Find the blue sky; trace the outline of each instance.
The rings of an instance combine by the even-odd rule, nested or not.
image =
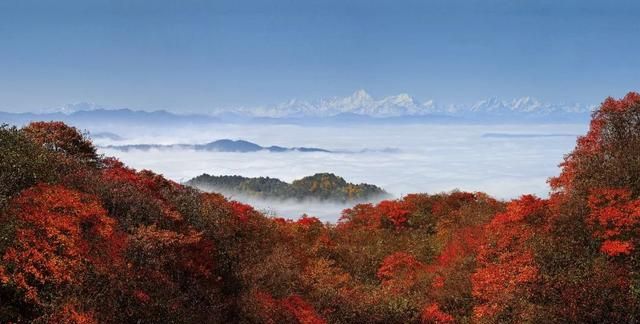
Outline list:
[[[621,96],[629,90],[640,90],[640,3],[636,1],[485,0],[399,1],[296,0],[230,1],[130,1],[0,0],[0,110],[9,111],[37,110],[85,101],[109,106],[180,111],[205,111],[217,107],[270,105],[295,97],[310,100],[330,96],[344,96],[362,87],[377,97],[406,92],[421,100],[432,99],[448,103],[464,103],[491,96],[506,98],[533,96],[548,102],[599,103],[606,95]]]

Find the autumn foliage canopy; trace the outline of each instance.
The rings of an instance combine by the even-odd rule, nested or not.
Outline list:
[[[116,159],[100,156],[88,137],[62,122],[37,122],[20,129],[3,125],[0,132],[0,322],[73,323],[515,323],[631,323],[640,321],[640,126],[640,95],[632,92],[620,100],[608,98],[594,114],[588,133],[578,139],[576,148],[566,156],[558,176],[550,179],[551,192],[548,199],[527,195],[505,203],[483,193],[459,192],[411,195],[374,204],[360,204],[344,211],[336,224],[324,224],[312,215],[293,220],[265,216],[251,206],[178,184],[148,170],[136,171]]]

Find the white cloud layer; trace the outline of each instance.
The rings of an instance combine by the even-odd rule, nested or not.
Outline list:
[[[202,143],[224,138],[248,140],[264,146],[272,145],[316,147],[334,150],[358,151],[367,148],[372,150],[361,153],[304,153],[300,152],[278,153],[263,152],[249,153],[201,152],[183,150],[119,151],[103,149],[102,153],[118,157],[129,165],[138,169],[150,169],[178,181],[184,181],[203,173],[218,175],[267,176],[289,181],[319,172],[331,172],[343,177],[350,182],[363,182],[379,185],[397,197],[410,193],[423,192],[433,193],[455,189],[486,192],[499,198],[513,198],[525,193],[533,193],[544,197],[548,193],[547,178],[559,172],[557,165],[575,144],[575,136],[547,136],[537,137],[531,135],[570,134],[583,134],[587,125],[566,125],[473,125],[412,125],[392,126],[306,127],[286,125],[217,125],[209,127],[170,130],[156,129],[120,130],[119,134],[127,139],[117,143]],[[344,206],[307,204],[255,202],[261,209],[269,209],[281,216],[294,218],[305,212],[335,222]],[[522,137],[482,137],[486,134],[528,134]],[[398,152],[379,150],[385,148],[397,148]],[[110,144],[109,140],[102,140],[102,144]]]

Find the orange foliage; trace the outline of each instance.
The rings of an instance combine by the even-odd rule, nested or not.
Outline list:
[[[454,318],[450,315],[441,311],[439,305],[435,303],[427,305],[423,308],[421,315],[421,319],[422,323],[443,324],[448,324],[455,323]]]
[[[298,295],[292,295],[279,300],[267,293],[263,292],[257,292],[254,296],[260,308],[260,313],[258,314],[261,318],[262,321],[269,323],[277,323],[278,319],[283,320],[283,317],[289,320],[293,320],[297,323],[302,324],[323,324],[327,322],[324,319],[318,315],[313,306]]]
[[[243,222],[247,222],[256,212],[250,205],[245,204],[235,201],[231,201],[230,204],[232,208],[233,212],[239,220]]]
[[[53,324],[89,324],[100,323],[95,318],[93,312],[81,312],[77,310],[74,304],[68,303],[64,305],[48,319],[48,323]]]
[[[122,239],[115,231],[115,221],[109,217],[94,197],[58,186],[39,185],[24,191],[13,200],[11,214],[18,223],[15,235],[15,242],[6,250],[2,260],[7,265],[4,270],[5,274],[13,284],[24,291],[26,299],[39,302],[42,290],[48,286],[61,288],[67,285],[79,284],[82,280],[86,260],[104,271],[115,264],[120,264],[120,252],[125,243],[117,241]]]
[[[630,242],[614,240],[605,240],[601,247],[601,251],[606,254],[612,256],[622,255],[626,255],[630,254],[634,247]]]
[[[404,291],[414,285],[421,272],[425,271],[425,266],[413,256],[404,252],[397,252],[386,257],[379,268],[376,276],[382,281],[382,285],[388,287],[393,291],[398,292]]]
[[[341,228],[348,229],[351,227],[363,227],[374,228],[379,226],[379,220],[374,205],[369,203],[365,204],[359,204],[351,208],[345,209],[343,210],[339,221]]]
[[[96,150],[91,141],[83,136],[76,128],[68,126],[62,122],[32,122],[23,129],[24,133],[33,141],[43,146],[52,151],[64,153],[84,162],[95,162],[97,159]]]
[[[477,198],[476,194],[467,192],[460,192],[456,191],[448,195],[443,199],[439,199],[434,202],[431,209],[432,213],[438,216],[444,216],[449,214],[453,210],[459,209],[463,204],[472,202],[476,200]]]
[[[594,229],[594,236],[604,240],[601,251],[609,256],[626,255],[631,253],[638,241],[637,237],[640,232],[640,200],[631,198],[631,194],[629,190],[623,189],[600,189],[591,191],[588,201],[588,204],[591,210],[588,221]]]
[[[286,298],[281,301],[282,307],[294,316],[297,321],[301,324],[323,324],[327,322],[319,316],[316,312],[312,305],[308,303],[301,297],[297,295],[293,295]]]
[[[436,259],[436,265],[439,267],[446,267],[462,258],[475,254],[480,246],[483,234],[483,230],[479,225],[474,227],[466,227],[459,230],[452,234],[452,237],[441,252]]]
[[[175,271],[180,270],[185,271],[187,274],[204,278],[208,278],[212,275],[214,264],[212,259],[214,247],[211,242],[203,238],[201,233],[194,232],[192,231],[184,234],[173,231],[159,229],[154,226],[141,226],[133,236],[131,240],[132,249],[136,250],[138,255],[143,256],[139,271],[148,272],[148,275],[155,277],[159,280],[169,282],[165,272],[168,267]]]
[[[322,223],[318,218],[314,217],[310,217],[306,215],[304,215],[296,221],[297,225],[303,228],[308,229],[314,226],[320,225],[321,227]]]
[[[410,207],[404,200],[385,200],[376,205],[368,204],[359,204],[349,209],[344,210],[340,219],[342,227],[358,226],[372,228],[393,227],[391,228],[400,229],[404,227],[408,221],[408,217],[411,212]]]
[[[492,317],[509,307],[516,307],[519,302],[518,295],[522,290],[526,291],[528,285],[534,283],[538,275],[538,268],[533,257],[533,252],[528,242],[533,236],[536,229],[533,225],[544,219],[547,209],[547,202],[532,196],[526,195],[508,205],[506,213],[497,214],[486,228],[487,241],[481,246],[477,257],[479,268],[472,276],[473,294],[480,302],[474,309],[474,315],[478,318]]]
[[[159,175],[147,170],[143,170],[139,172],[127,167],[121,162],[114,158],[108,158],[103,161],[104,167],[102,171],[102,177],[104,182],[108,184],[112,183],[117,185],[109,188],[114,195],[128,196],[127,186],[131,186],[139,193],[144,194],[153,199],[154,203],[159,207],[164,217],[168,220],[176,222],[182,221],[183,217],[179,211],[168,201],[165,195],[169,192],[184,189],[181,185],[166,179]]]
[[[401,227],[407,222],[407,218],[409,211],[406,207],[403,201],[394,200],[394,201],[385,200],[381,202],[376,206],[377,212],[380,218],[385,217],[397,228]]]
[[[574,183],[578,174],[584,172],[581,168],[582,160],[601,153],[603,149],[603,130],[607,124],[609,116],[614,115],[621,114],[630,109],[632,106],[640,104],[640,94],[635,92],[629,92],[623,99],[617,100],[610,97],[605,100],[600,107],[594,114],[590,124],[590,128],[587,134],[578,138],[576,147],[573,152],[567,155],[561,164],[562,170],[560,175],[550,179],[549,183],[553,189],[570,191],[574,187]],[[589,177],[588,174],[583,176]]]

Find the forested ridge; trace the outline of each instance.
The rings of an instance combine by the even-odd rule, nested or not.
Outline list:
[[[370,199],[390,197],[388,193],[375,185],[363,183],[359,184],[349,183],[343,178],[331,173],[318,173],[288,183],[275,178],[265,177],[250,178],[239,176],[215,176],[207,174],[203,174],[187,181],[186,184],[203,190],[219,192],[231,195],[241,195],[255,198],[270,199],[290,199],[297,200],[314,199],[323,201],[348,202],[364,201]]]
[[[640,94],[631,93],[619,100],[609,98],[594,112],[588,133],[578,139],[575,149],[565,157],[560,174],[549,181],[551,189],[549,199],[526,195],[505,203],[480,192],[458,192],[408,195],[400,199],[360,205],[344,210],[338,224],[324,224],[312,216],[296,220],[268,217],[248,206],[214,193],[205,193],[169,180],[148,170],[136,171],[113,158],[98,156],[92,143],[79,131],[60,122],[34,122],[23,128],[0,127],[0,322],[50,323],[567,323],[632,323],[640,320],[640,251]]]

